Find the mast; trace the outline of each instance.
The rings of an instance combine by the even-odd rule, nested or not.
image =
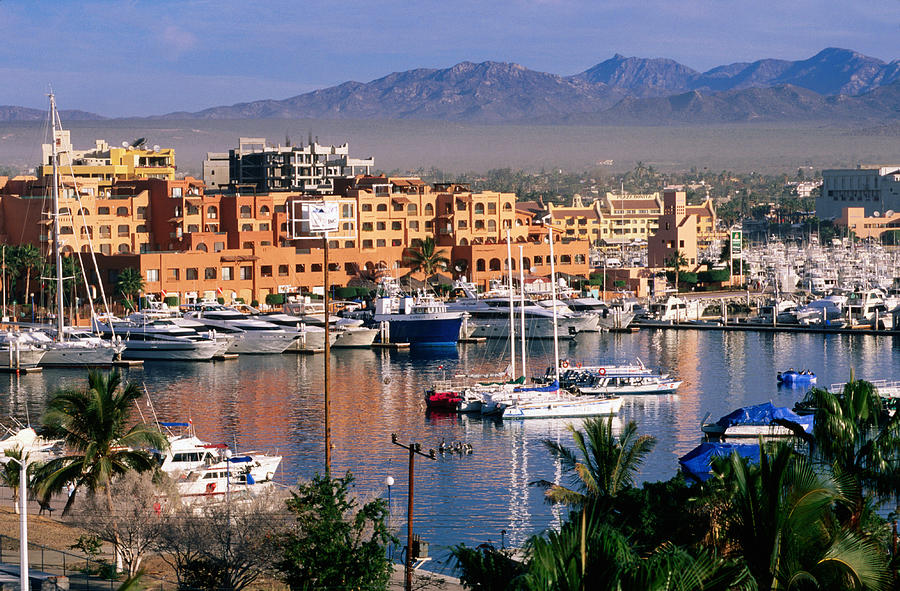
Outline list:
[[[56,123],[56,110],[55,97],[52,93],[48,96],[50,100],[52,163],[53,176],[51,192],[52,198],[52,213],[53,243],[56,271],[56,313],[57,341],[64,341],[64,315],[62,261],[60,238],[59,211],[59,193],[58,189],[59,181]]]
[[[515,353],[514,316],[514,293],[512,267],[512,262],[510,236],[510,230],[506,229],[508,279],[509,283],[509,306],[510,328],[510,343],[511,375],[512,379],[516,379],[516,357]]]
[[[523,245],[519,245],[519,269],[521,293],[520,292],[521,304],[520,316],[521,324],[521,359],[522,375],[527,378],[526,373],[526,358],[525,335],[525,309],[524,278],[523,253]]]
[[[552,223],[548,227],[548,234],[550,246],[551,276],[551,290],[552,304],[553,330],[554,352],[554,374],[558,385],[559,381],[559,353],[558,332],[557,317],[556,294],[556,283],[553,230]]]

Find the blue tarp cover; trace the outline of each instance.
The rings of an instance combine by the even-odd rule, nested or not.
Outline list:
[[[547,386],[537,387],[523,387],[515,388],[514,391],[517,392],[533,391],[534,392],[551,392],[559,390],[559,382],[554,380],[551,384]]]
[[[191,423],[171,422],[161,422],[160,425],[164,427],[189,427]]]
[[[770,402],[740,408],[724,416],[717,421],[717,425],[726,428],[736,425],[770,425],[774,419],[782,419],[795,422],[803,426],[808,433],[812,429],[813,416],[802,416],[798,415],[786,407],[776,407]]]
[[[710,467],[712,459],[716,457],[727,457],[736,452],[741,458],[749,458],[752,463],[758,463],[760,456],[759,444],[744,444],[705,442],[679,459],[679,464],[684,472],[702,482],[710,478]]]

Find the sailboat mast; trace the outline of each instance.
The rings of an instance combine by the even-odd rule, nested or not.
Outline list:
[[[559,358],[558,328],[557,317],[556,294],[556,284],[555,265],[554,246],[553,229],[552,223],[548,225],[548,233],[550,248],[551,276],[552,317],[553,317],[554,362],[554,374],[558,385],[559,382],[559,367],[560,363]]]
[[[57,141],[58,143],[56,123],[57,118],[55,97],[52,93],[48,96],[50,100],[52,163],[53,178],[51,192],[52,200],[53,249],[55,258],[56,274],[56,312],[57,340],[64,341],[64,315],[62,262],[60,238],[59,209],[59,193],[58,189],[59,181],[58,160]]]
[[[510,237],[510,230],[506,229],[507,255],[508,280],[509,284],[509,306],[510,328],[510,342],[511,376],[513,380],[517,378],[516,369],[515,341],[514,326],[514,298],[515,296],[513,283],[512,264],[511,246]]]
[[[522,375],[527,378],[526,373],[526,358],[525,335],[525,303],[524,284],[523,246],[519,244],[519,267],[520,285],[521,289],[520,298],[521,307],[520,311],[521,329],[521,359]]]

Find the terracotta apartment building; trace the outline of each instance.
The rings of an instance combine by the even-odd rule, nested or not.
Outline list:
[[[451,262],[450,274],[483,284],[506,273],[507,231],[513,244],[514,268],[521,244],[528,273],[548,275],[550,267],[546,230],[532,207],[516,201],[515,194],[490,192],[473,193],[466,185],[449,183],[430,186],[417,177],[361,176],[338,181],[334,195],[312,197],[294,192],[250,193],[207,193],[203,182],[195,178],[115,180],[63,177],[60,200],[63,252],[97,252],[101,278],[110,288],[122,268],[138,268],[145,279],[145,293],[175,295],[185,299],[213,296],[263,301],[269,293],[310,291],[324,284],[322,238],[297,236],[298,202],[313,199],[339,202],[339,229],[328,236],[330,283],[341,286],[362,273],[380,270],[396,277],[410,272],[404,263],[404,252],[431,236]],[[0,177],[0,241],[10,244],[33,243],[47,253],[50,194],[47,178]],[[587,276],[589,241],[561,235],[554,246],[559,273]]]

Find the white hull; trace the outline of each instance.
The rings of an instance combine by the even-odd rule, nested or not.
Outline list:
[[[765,438],[786,437],[794,436],[794,432],[787,428],[779,425],[734,425],[724,430],[716,424],[703,425],[702,429],[705,434],[726,439],[735,438],[757,438],[761,436]]]
[[[122,354],[124,359],[137,360],[143,360],[202,361],[209,360],[222,351],[222,344],[214,341],[204,342],[185,341],[126,341],[126,347]]]
[[[339,348],[363,348],[370,347],[378,334],[378,329],[355,327],[342,330],[339,332],[335,341],[333,342],[332,347]]]
[[[631,312],[627,312],[619,310],[610,310],[610,314],[604,317],[602,314],[597,314],[599,327],[601,329],[609,330],[620,329],[624,329],[628,327],[634,319],[635,314]]]
[[[675,392],[681,384],[681,381],[673,380],[665,380],[648,383],[642,384],[632,384],[601,386],[595,386],[579,388],[581,394],[586,395],[596,395],[600,394],[615,395],[643,395],[666,394]]]
[[[286,351],[320,351],[324,349],[324,329],[313,331],[298,331],[299,337],[292,341],[290,345],[287,347]],[[333,347],[337,335],[333,331],[330,335],[330,341]]]
[[[468,320],[468,326],[473,329],[471,337],[508,339],[510,335],[509,318],[481,318],[473,317]],[[573,338],[578,332],[597,332],[599,316],[594,315],[575,318],[558,318],[558,335],[560,339]],[[552,317],[526,317],[525,332],[525,337],[533,339],[554,339],[553,321]],[[516,323],[516,329],[520,326]],[[521,336],[517,334],[517,339]]]
[[[23,347],[7,346],[0,350],[0,368],[10,368],[8,369],[35,367],[39,365],[46,352],[44,349],[27,348]]]
[[[505,408],[501,417],[505,420],[599,416],[617,414],[621,408],[623,402],[621,398],[572,397],[559,395],[555,396],[551,395],[542,400],[538,400],[512,405]]]
[[[59,343],[50,345],[41,360],[40,365],[44,367],[102,366],[107,366],[111,365],[119,347],[112,344],[93,346],[85,346],[74,344]]]

